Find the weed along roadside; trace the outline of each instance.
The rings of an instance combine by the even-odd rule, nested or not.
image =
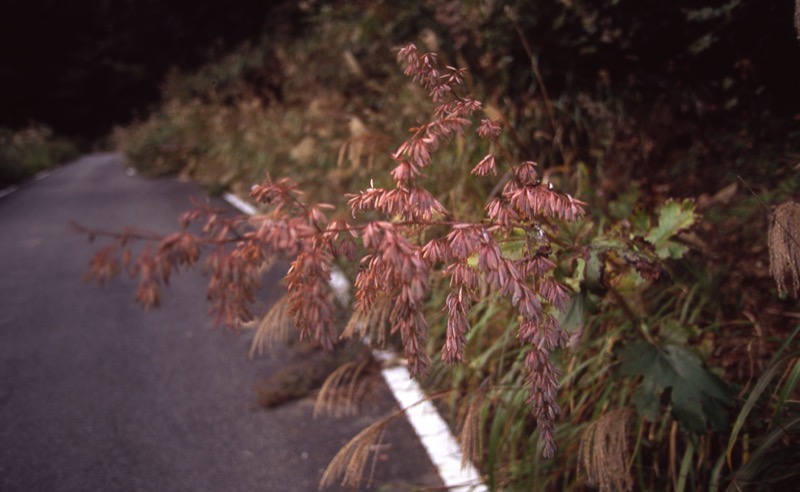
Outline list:
[[[795,211],[799,186],[796,82],[800,74],[793,65],[776,78],[775,63],[754,48],[767,40],[800,57],[792,23],[774,24],[773,18],[792,19],[790,7],[766,7],[752,0],[698,6],[696,1],[660,2],[653,10],[580,1],[446,6],[450,3],[374,5],[367,3],[317,11],[307,36],[249,45],[191,74],[175,75],[163,86],[163,105],[142,120],[116,132],[116,142],[143,175],[177,174],[225,194],[245,212],[233,218],[203,204],[182,216],[182,228],[159,238],[122,234],[124,241],[153,240],[153,255],[128,258],[138,275],[142,305],[160,298],[165,274],[197,264],[199,251],[207,251],[211,309],[219,324],[253,329],[253,355],[293,334],[333,351],[348,339],[391,349],[388,363],[377,353],[386,382],[422,382],[426,392],[395,396],[408,413],[428,413],[434,401],[448,429],[431,459],[459,450],[465,467],[443,482],[489,490],[662,490],[778,488],[797,481],[797,395],[800,370],[796,298]],[[342,446],[320,481],[323,486],[359,486],[368,481],[388,423],[375,421]],[[320,411],[363,394],[369,364],[359,356],[315,380]],[[266,311],[254,305],[261,272],[275,260],[289,261],[285,296]],[[93,273],[101,279],[121,257],[97,257]],[[272,92],[262,91],[257,80],[268,59]],[[767,27],[754,39],[749,23]],[[118,235],[116,254],[126,254]]]
[[[409,376],[426,376],[431,361],[426,349],[427,325],[425,311],[433,268],[442,268],[455,289],[447,298],[450,320],[441,358],[451,364],[462,360],[469,323],[466,315],[482,283],[508,299],[521,317],[518,339],[533,348],[526,361],[533,412],[544,447],[541,454],[550,459],[555,453],[554,429],[559,410],[556,398],[557,373],[550,360],[550,352],[564,343],[566,335],[557,319],[545,310],[561,308],[567,299],[564,288],[550,273],[555,265],[546,259],[548,244],[543,233],[536,248],[526,247],[518,264],[501,253],[499,241],[539,216],[553,221],[574,222],[584,214],[584,203],[549,186],[540,186],[536,162],[506,163],[513,173],[502,198],[494,198],[488,208],[492,228],[478,222],[448,219],[449,212],[419,181],[422,169],[429,167],[431,156],[441,145],[464,133],[482,104],[466,95],[459,96],[467,72],[449,66],[441,78],[436,54],[419,52],[413,44],[400,50],[401,63],[436,105],[430,122],[416,130],[392,157],[398,164],[391,174],[396,186],[392,189],[370,187],[349,199],[353,215],[371,212],[398,217],[399,221],[371,220],[350,223],[326,217],[327,206],[307,202],[291,179],[267,180],[253,187],[249,196],[269,209],[266,213],[227,219],[209,206],[200,206],[182,216],[182,230],[166,237],[135,233],[108,233],[86,229],[86,234],[107,236],[119,242],[120,251],[107,248],[95,255],[89,274],[103,281],[120,253],[141,281],[136,299],[146,308],[159,304],[161,281],[166,282],[172,269],[196,264],[202,248],[212,247],[206,264],[210,272],[208,295],[216,320],[236,327],[253,319],[250,309],[262,266],[280,257],[293,259],[284,280],[288,293],[271,307],[257,327],[253,348],[288,322],[296,327],[303,338],[311,338],[327,350],[333,350],[339,337],[332,297],[328,295],[335,257],[353,262],[360,254],[362,266],[356,278],[355,310],[341,335],[379,342],[387,339],[386,320],[391,322],[390,334],[398,334]],[[352,486],[360,485],[371,439],[382,434],[385,423],[373,424],[351,441],[333,459],[321,481],[323,488],[339,481]],[[484,117],[476,134],[502,151],[501,126]],[[417,231],[443,227],[450,230],[446,237],[432,239],[422,247],[408,240]],[[131,260],[127,243],[132,240],[157,241],[159,251],[156,257],[147,249]],[[496,174],[496,159],[491,154],[471,171],[480,178]],[[206,222],[201,234],[191,232],[187,226],[193,222]],[[529,283],[533,273],[548,277],[543,283]],[[451,441],[444,451],[458,451],[458,445]],[[477,253],[477,270],[468,260]],[[441,438],[452,440],[444,425]],[[477,472],[467,467],[471,479],[477,479]],[[428,406],[428,402],[415,402],[413,406]],[[353,239],[362,241],[362,253]],[[431,436],[420,435],[424,443]]]
[[[462,452],[448,425],[404,366],[398,355],[390,351],[372,349],[372,355],[381,365],[381,375],[427,453],[436,468],[447,490],[479,492],[487,490],[474,466],[464,459]],[[329,284],[337,298],[344,303],[349,301],[351,294],[351,284],[340,270],[332,270]],[[257,209],[241,198],[229,193],[224,193],[225,200],[242,212],[249,215],[257,214]],[[335,367],[328,367],[327,373],[332,372]]]
[[[78,149],[74,144],[64,139],[55,137],[51,129],[41,125],[31,125],[26,129],[15,131],[0,127],[0,190],[10,188],[21,183],[58,165],[70,160],[78,155]],[[0,191],[0,195],[7,193]]]

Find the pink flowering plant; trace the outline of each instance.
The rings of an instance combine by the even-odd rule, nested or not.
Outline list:
[[[399,50],[398,56],[406,74],[426,91],[435,106],[429,121],[416,127],[391,156],[396,166],[391,170],[392,187],[372,187],[347,197],[352,219],[334,220],[332,205],[311,203],[292,180],[267,178],[251,189],[251,198],[263,206],[261,212],[252,216],[232,217],[203,204],[181,217],[181,230],[167,237],[127,230],[120,233],[85,230],[92,235],[110,235],[118,240],[96,253],[89,273],[101,282],[124,268],[140,280],[137,301],[147,308],[158,304],[161,286],[167,284],[173,270],[198,263],[203,256],[209,276],[208,295],[216,319],[232,327],[254,319],[253,302],[265,264],[280,257],[292,261],[285,280],[288,295],[272,309],[283,309],[302,337],[331,350],[342,336],[364,335],[375,331],[375,320],[383,320],[402,338],[403,352],[413,376],[425,377],[431,360],[425,350],[433,275],[442,275],[446,282],[434,283],[449,289],[443,307],[448,323],[440,358],[451,365],[463,361],[471,308],[481,296],[499,294],[507,299],[519,319],[517,340],[529,348],[525,357],[531,407],[547,458],[555,455],[554,429],[560,410],[556,401],[558,374],[549,354],[566,344],[569,338],[555,316],[569,300],[569,290],[555,278],[550,235],[559,223],[575,221],[583,216],[585,203],[557,191],[540,179],[541,171],[535,161],[515,162],[502,143],[503,127],[482,114],[482,104],[465,93],[465,70],[439,64],[435,53],[422,53],[412,43]],[[479,221],[457,218],[429,189],[425,170],[436,165],[435,154],[446,143],[465,136],[477,122],[476,135],[488,142],[489,152],[470,170],[475,179],[498,180]],[[336,305],[330,281],[336,262],[358,262],[353,320],[343,332],[336,322]],[[135,238],[152,243],[134,254],[129,246]],[[510,256],[502,246],[512,240],[523,247]],[[201,232],[191,232],[190,223],[202,222]],[[372,316],[379,309],[385,316]]]

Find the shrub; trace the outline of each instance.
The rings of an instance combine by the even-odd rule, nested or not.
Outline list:
[[[33,125],[26,129],[17,132],[6,129],[0,129],[0,187],[11,185],[29,178],[42,171],[64,162],[77,155],[78,149],[71,143],[66,140],[54,137],[50,129],[43,126]]]

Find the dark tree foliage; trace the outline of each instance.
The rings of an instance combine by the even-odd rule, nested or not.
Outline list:
[[[652,143],[641,163],[625,153],[607,156],[606,163],[620,162],[629,168],[613,171],[606,166],[605,172],[633,179],[687,179],[686,196],[701,192],[705,183],[728,179],[727,171],[764,184],[777,175],[782,162],[764,156],[798,152],[800,145],[797,123],[800,113],[800,46],[794,26],[796,4],[790,0],[612,0],[601,2],[590,0],[545,0],[533,2],[518,0],[494,3],[491,13],[472,25],[443,7],[434,8],[430,17],[444,19],[436,29],[443,39],[455,40],[442,48],[453,59],[462,55],[484,86],[490,100],[519,109],[516,125],[526,124],[525,109],[548,97],[560,105],[551,127],[559,126],[565,134],[572,130],[578,150],[591,147],[573,112],[575,100],[580,110],[586,97],[624,116],[624,125],[617,124],[621,141]],[[528,139],[528,153],[545,151],[550,142],[538,143]],[[565,160],[562,155],[539,159],[545,166]],[[541,122],[532,122],[530,128],[519,130],[531,134],[541,129]],[[769,160],[770,166],[747,166],[749,162]],[[602,122],[587,123],[595,132]],[[720,162],[732,163],[724,170]],[[441,0],[434,5],[454,3]]]
[[[780,100],[779,111],[797,111],[800,107],[800,64],[794,63],[800,56],[800,44],[793,29],[794,6],[791,0],[770,1],[752,0],[619,0],[604,2],[578,0],[570,2],[549,1],[537,2],[517,1],[515,8],[520,24],[537,55],[541,54],[545,78],[555,91],[595,84],[598,70],[607,70],[619,88],[626,85],[650,96],[664,93],[675,94],[687,89],[708,93],[718,86],[722,78],[737,74],[736,63],[747,60],[773,101]],[[527,63],[527,57],[520,43],[509,42],[517,35],[511,28],[494,35],[495,49],[506,51],[511,49],[512,59],[520,63]],[[494,22],[502,18],[501,5]]]
[[[32,121],[47,123],[59,133],[90,138],[102,135],[112,124],[124,122],[158,100],[160,84],[170,67],[188,70],[202,63],[215,53],[222,53],[247,40],[257,39],[265,30],[290,29],[299,24],[299,12],[291,1],[233,0],[224,2],[176,0],[172,1],[150,0],[0,0],[0,126],[21,127]]]

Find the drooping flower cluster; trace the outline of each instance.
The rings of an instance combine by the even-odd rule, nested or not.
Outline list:
[[[446,335],[441,358],[450,363],[461,362],[469,328],[469,313],[481,282],[507,297],[520,316],[518,340],[531,347],[526,358],[532,403],[544,444],[544,454],[551,457],[555,451],[554,423],[560,411],[556,402],[558,373],[549,356],[551,351],[566,344],[568,337],[547,306],[560,311],[568,300],[568,291],[549,274],[556,265],[546,257],[550,251],[540,225],[550,220],[573,221],[583,215],[583,203],[565,194],[558,193],[539,179],[538,166],[535,162],[527,161],[519,164],[510,163],[510,177],[499,196],[486,205],[487,220],[480,224],[453,223],[446,238],[430,240],[422,249],[422,255],[431,265],[444,264],[443,273],[449,277],[451,291],[447,296],[444,308],[448,316]],[[440,141],[450,137],[453,132],[440,130],[436,122],[449,117],[458,118],[460,134],[467,125],[463,121],[479,110],[480,104],[456,94],[464,74],[450,67],[446,76],[436,68],[436,58],[426,54],[420,55],[412,45],[399,51],[406,73],[428,90],[432,100],[439,105],[434,112],[433,122],[425,127],[425,138],[417,139],[415,134],[394,156],[421,160],[427,165],[429,155]],[[499,155],[506,155],[499,140],[502,130],[498,123],[484,117],[477,128],[476,135],[490,142],[491,152],[473,167],[471,174],[481,177],[497,176]],[[513,260],[504,256],[497,238],[513,235],[516,228],[531,232],[523,257]]]
[[[457,136],[464,136],[481,110],[481,104],[463,93],[464,71],[453,67],[440,68],[435,53],[421,53],[411,44],[398,52],[406,74],[423,87],[436,105],[430,121],[410,130],[410,135],[391,156],[396,165],[391,171],[394,188],[370,188],[348,197],[353,218],[372,212],[381,218],[357,222],[329,221],[325,211],[330,206],[309,204],[291,179],[267,180],[251,189],[251,197],[270,209],[249,218],[225,219],[209,207],[186,215],[181,232],[161,239],[156,255],[145,249],[130,270],[141,279],[139,299],[145,305],[157,303],[159,282],[167,282],[172,268],[197,263],[203,246],[211,249],[205,263],[210,276],[208,295],[217,318],[230,324],[247,321],[263,267],[279,256],[292,261],[286,277],[287,297],[277,304],[281,316],[288,317],[303,337],[316,339],[324,348],[332,348],[339,337],[330,279],[336,260],[357,261],[359,251],[365,251],[355,282],[354,318],[348,325],[347,334],[376,332],[365,324],[388,321],[392,332],[400,334],[411,374],[425,376],[430,361],[425,346],[431,272],[438,271],[450,282],[444,308],[448,319],[441,359],[449,363],[462,362],[470,321],[470,312],[478,296],[490,292],[506,298],[519,317],[517,340],[527,346],[526,364],[531,402],[547,457],[555,452],[553,429],[560,411],[556,402],[558,374],[549,354],[566,343],[568,337],[552,313],[565,307],[569,291],[551,275],[555,267],[545,229],[554,221],[574,221],[582,215],[585,204],[541,181],[536,162],[509,163],[509,154],[501,145],[502,126],[487,118],[481,119],[475,133],[490,142],[490,152],[473,167],[471,175],[494,178],[504,165],[504,184],[485,207],[485,218],[478,223],[458,221],[423,183],[437,149]],[[99,279],[111,277],[118,268],[109,249],[97,254],[92,268]],[[522,236],[524,247],[512,257],[504,253],[502,241]],[[201,233],[189,233],[189,224],[204,216],[206,220]],[[439,236],[420,242],[426,228]],[[129,233],[115,236],[124,243],[135,236]]]
[[[429,288],[429,268],[427,263],[422,259],[419,248],[411,243],[393,224],[386,222],[371,222],[365,227],[363,233],[363,242],[369,253],[361,259],[361,269],[356,279],[356,315],[372,310],[378,296],[387,295],[393,300],[389,318],[393,332],[399,332],[402,337],[405,354],[411,374],[426,375],[429,361],[424,344],[428,327],[424,312]]]

